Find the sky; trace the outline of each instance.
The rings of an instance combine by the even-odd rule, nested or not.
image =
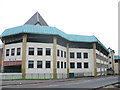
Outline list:
[[[57,28],[68,34],[87,35],[89,36],[94,35],[103,43],[106,48],[112,48],[118,55],[118,1],[120,0],[0,0],[0,35],[6,29],[22,25],[35,13],[38,11],[50,27],[51,26],[55,27]]]

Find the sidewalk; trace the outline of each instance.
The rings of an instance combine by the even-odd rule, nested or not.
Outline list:
[[[44,83],[48,83],[61,82],[70,81],[81,80],[81,81],[85,80],[96,79],[101,78],[105,78],[107,77],[105,76],[100,76],[102,77],[87,77],[77,78],[65,79],[51,80],[21,80],[7,81],[0,81],[3,83],[0,83],[0,86],[4,86],[13,85],[17,85],[30,84]],[[110,76],[106,76],[109,77],[112,77]]]

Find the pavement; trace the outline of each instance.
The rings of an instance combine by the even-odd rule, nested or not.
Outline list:
[[[120,80],[118,80],[118,76],[102,76],[100,77],[87,77],[79,78],[69,79],[53,80],[19,80],[15,81],[17,80],[13,81],[2,81],[1,87],[2,86],[5,88],[98,88],[103,87],[107,85],[114,84],[112,83],[116,83]]]

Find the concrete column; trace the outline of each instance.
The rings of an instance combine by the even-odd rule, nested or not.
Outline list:
[[[120,75],[120,58],[118,61],[118,75]]]
[[[100,74],[102,77],[102,69],[101,58],[100,61]],[[99,47],[100,52],[99,50],[99,54],[101,57],[101,49]]]
[[[96,58],[96,43],[93,43],[93,57],[94,61],[93,59],[94,63],[94,76],[97,77],[97,71]]]
[[[115,75],[114,68],[114,52],[110,53],[112,54],[112,66],[113,72]]]
[[[2,54],[2,59],[1,68],[1,72],[4,72],[4,63],[5,51],[5,40],[3,40],[3,42],[2,49],[3,47]]]
[[[53,79],[57,79],[57,70],[56,67],[57,69],[56,63],[57,65],[57,39],[54,35],[53,40]]]
[[[67,78],[69,78],[69,62],[70,64],[69,59],[69,43],[67,43],[67,51],[66,49],[67,53]]]
[[[26,47],[27,39],[27,35],[25,33],[22,37],[22,78],[25,79],[26,77],[26,49],[27,51]]]

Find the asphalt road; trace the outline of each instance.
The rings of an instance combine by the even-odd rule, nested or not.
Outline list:
[[[65,80],[58,82],[50,82],[40,83],[30,84],[16,85],[11,85],[1,87],[3,88],[97,88],[108,85],[115,83],[116,83],[120,80],[118,80],[118,76],[111,76],[107,77],[102,77],[94,78],[80,79]]]

